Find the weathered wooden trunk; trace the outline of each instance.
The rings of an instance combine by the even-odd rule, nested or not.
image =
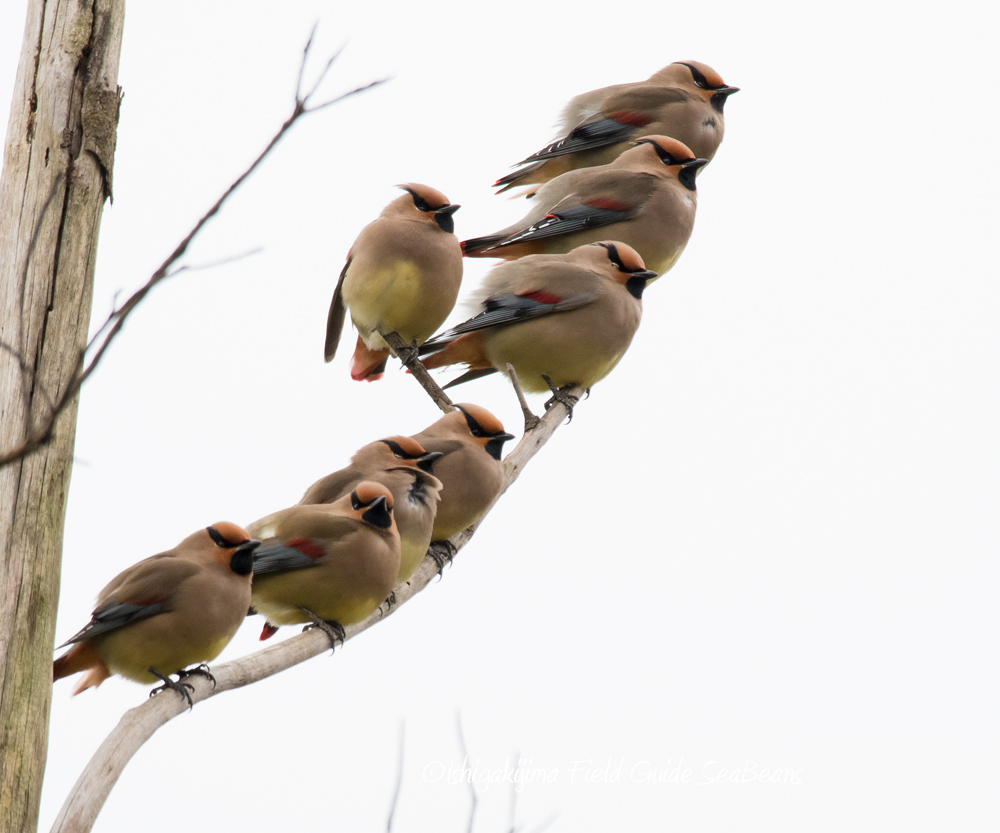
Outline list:
[[[105,201],[110,195],[120,95],[117,79],[125,0],[29,0],[25,33],[6,138],[3,174],[0,184],[0,455],[21,443],[73,379],[87,335],[99,223]],[[72,463],[77,408],[75,396],[60,416],[49,442],[41,449],[0,469],[0,830],[35,831],[47,748],[52,656],[66,499]]]

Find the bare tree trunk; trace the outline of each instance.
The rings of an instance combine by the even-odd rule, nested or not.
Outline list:
[[[125,0],[29,0],[26,25],[6,141],[0,202],[0,449],[15,446],[30,435],[65,389],[79,365],[87,336],[99,224],[105,199],[111,197],[111,179],[120,97],[117,79]],[[76,404],[75,397],[40,450],[0,470],[0,830],[35,831],[46,755],[51,684],[51,668],[65,510],[75,438]]]

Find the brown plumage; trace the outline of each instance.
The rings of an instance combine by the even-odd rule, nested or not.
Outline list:
[[[381,378],[390,352],[381,334],[397,332],[404,341],[422,343],[441,325],[453,307],[460,287],[463,269],[459,244],[454,234],[453,214],[460,206],[450,204],[442,193],[426,185],[411,183],[399,186],[408,192],[390,203],[376,220],[365,227],[353,244],[335,290],[328,316],[324,358],[328,362],[334,358],[348,308],[359,333],[351,373],[353,379],[373,381]]]
[[[493,234],[462,242],[463,252],[470,257],[495,257],[513,260],[528,254],[559,254],[569,252],[583,244],[605,240],[619,240],[635,249],[649,268],[662,275],[674,265],[687,243],[693,228],[697,203],[695,173],[707,160],[697,157],[681,142],[665,136],[648,136],[638,140],[636,145],[609,164],[569,172],[540,187],[531,211],[519,221]]]
[[[470,370],[447,386],[499,371],[505,373],[508,362],[513,366],[524,390],[542,392],[550,389],[542,375],[548,375],[555,386],[577,385],[587,389],[608,374],[624,355],[640,322],[642,291],[654,276],[634,249],[613,240],[578,247],[566,255],[532,255],[496,266],[487,276],[485,286],[488,297],[482,302],[483,312],[426,343],[421,349],[425,366],[431,368],[465,362]]]
[[[366,481],[361,483],[349,494],[331,504],[295,506],[275,514],[269,522],[272,535],[263,541],[256,558],[252,602],[253,608],[268,618],[260,639],[270,638],[279,626],[312,621],[304,609],[327,621],[347,625],[362,621],[384,601],[393,589],[400,568],[400,538],[392,515],[393,499],[391,492],[382,484]]]
[[[192,534],[172,550],[147,558],[122,572],[101,591],[91,621],[61,647],[73,644],[72,649],[54,661],[53,680],[82,671],[88,672],[74,688],[74,695],[90,687],[96,687],[113,673],[141,683],[155,683],[160,677],[149,672],[150,666],[163,675],[178,673],[190,665],[213,660],[234,636],[250,605],[253,552],[260,542],[252,540],[245,530],[231,523],[221,522]]]
[[[350,493],[363,481],[370,480],[386,486],[393,495],[394,503],[393,513],[401,540],[401,561],[397,583],[408,580],[426,553],[430,543],[442,486],[441,481],[432,474],[432,467],[441,455],[438,451],[428,451],[410,437],[394,436],[368,444],[355,453],[347,467],[323,477],[308,488],[298,505],[330,504]],[[280,512],[255,521],[247,527],[255,536],[263,539],[274,535],[274,523]]]
[[[711,161],[722,141],[725,124],[723,110],[728,96],[739,91],[737,87],[728,86],[711,67],[696,61],[675,62],[641,82],[610,86],[579,95],[570,101],[563,112],[558,138],[541,150],[518,163],[522,167],[495,182],[502,192],[511,188],[545,183],[568,171],[608,164],[630,147],[630,142],[643,136],[658,135],[670,136],[685,144],[698,156]],[[529,189],[525,194],[530,197],[538,189]]]
[[[494,415],[477,405],[459,404],[456,411],[446,415],[413,437],[423,447],[432,452],[439,452],[443,455],[434,465],[436,475],[444,485],[433,529],[432,540],[444,540],[478,521],[500,492],[503,474],[501,455],[504,442],[513,438]]]

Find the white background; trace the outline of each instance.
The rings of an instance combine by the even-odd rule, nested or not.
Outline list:
[[[392,369],[378,385],[349,381],[350,335],[331,367],[321,361],[326,308],[350,243],[405,181],[428,182],[465,207],[455,217],[461,239],[490,232],[520,217],[527,205],[491,195],[490,183],[550,139],[559,108],[578,91],[644,78],[672,60],[704,60],[743,91],[728,101],[726,141],[699,181],[699,219],[685,255],[645,296],[645,319],[629,354],[527,470],[443,580],[341,652],[200,705],[159,732],[130,764],[98,820],[97,831],[198,829],[372,831],[383,829],[396,774],[399,722],[406,722],[405,772],[395,831],[464,831],[468,789],[436,776],[462,763],[453,720],[460,709],[476,778],[520,753],[549,783],[529,783],[516,800],[516,821],[530,831],[557,814],[551,831],[997,830],[997,661],[998,343],[996,7],[959,2],[935,7],[863,3],[570,4],[178,2],[129,5],[119,79],[125,91],[114,171],[115,200],[102,225],[93,321],[102,321],[116,292],[137,288],[227,184],[255,156],[289,112],[301,47],[314,20],[321,22],[310,74],[346,38],[351,42],[323,88],[330,95],[387,74],[393,82],[302,122],[196,243],[186,263],[205,263],[261,246],[264,253],[232,266],[177,276],[143,303],[83,394],[66,531],[59,641],[85,623],[97,592],[118,571],[220,518],[243,523],[295,502],[312,480],[343,465],[356,447],[390,433],[415,433],[438,415],[416,383]],[[72,700],[69,682],[56,684],[41,822],[46,830],[77,775],[124,710],[144,700],[145,689],[117,678]],[[0,6],[0,90],[11,91],[23,27],[22,3]],[[521,433],[515,398],[499,377],[459,389]],[[483,782],[475,831],[509,830],[511,787]],[[260,620],[250,620],[221,658],[254,651]],[[642,784],[642,774],[678,767],[688,783]],[[491,262],[466,264],[466,289],[475,288]],[[779,770],[779,783],[761,783],[761,769]]]

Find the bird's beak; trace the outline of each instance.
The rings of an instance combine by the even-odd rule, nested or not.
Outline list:
[[[362,519],[376,527],[383,529],[389,528],[392,524],[392,517],[391,510],[388,508],[385,496],[380,496],[370,504],[362,515]]]
[[[686,169],[696,170],[709,163],[709,160],[704,158],[697,158],[684,163],[682,167]]]
[[[434,214],[442,214],[451,215],[461,208],[461,205],[456,204],[452,204],[441,207],[435,210]]]
[[[435,461],[445,455],[443,452],[435,451],[433,452],[429,452],[422,456],[416,459],[417,467],[426,473],[433,474],[432,468]]]
[[[630,278],[638,278],[648,282],[656,278],[657,277],[657,273],[651,270],[639,270],[641,271],[634,272],[630,274]]]
[[[727,97],[740,91],[740,88],[733,86],[728,86],[721,88],[714,91],[714,95],[722,95]]]
[[[501,440],[505,442],[510,440],[514,440],[515,436],[509,433],[504,432],[493,436],[492,439],[496,439]]]
[[[246,553],[244,552],[253,553],[261,544],[261,540],[252,539],[239,545],[236,549],[235,553]]]

